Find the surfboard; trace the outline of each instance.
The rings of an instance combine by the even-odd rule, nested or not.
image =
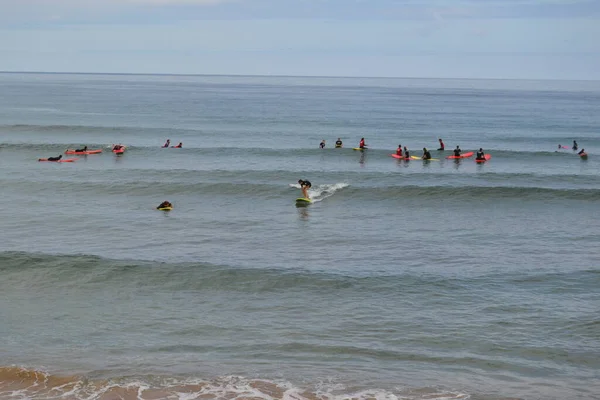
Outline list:
[[[157,210],[166,211],[170,211],[174,208],[172,207],[160,207],[162,208],[157,208]]]
[[[64,159],[56,160],[49,160],[46,158],[40,158],[42,159],[38,159],[38,161],[43,162],[41,161],[48,162],[62,163],[69,162],[74,162],[79,159],[77,158]]]
[[[483,163],[491,159],[491,155],[489,154],[485,154],[484,157],[485,158],[481,160],[475,159],[475,162],[479,163]]]
[[[455,155],[448,156],[445,158],[450,159],[459,159],[472,157],[474,154],[474,152],[469,152],[462,154],[459,156],[453,156]]]
[[[306,198],[297,198],[296,201],[296,205],[299,206],[305,206],[311,204],[312,202],[310,199]]]
[[[358,151],[362,151],[368,149],[367,147],[363,148],[359,148],[361,147],[357,148],[353,148],[353,150]]]
[[[405,160],[407,161],[411,159],[409,158],[405,158],[407,157],[400,156],[396,154],[390,154],[390,156],[399,160]]]
[[[94,150],[80,151],[76,151],[71,149],[67,149],[65,152],[65,154],[70,155],[86,155],[97,154],[102,153],[102,149]]]
[[[583,153],[578,155],[583,159],[587,159],[588,156],[587,153]]]
[[[432,161],[437,161],[440,159],[432,158],[428,159],[424,159],[421,157],[415,156],[411,156],[410,158],[415,160]]]

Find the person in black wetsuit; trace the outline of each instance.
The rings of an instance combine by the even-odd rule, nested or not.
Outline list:
[[[405,145],[404,147],[404,159],[410,159],[410,155],[409,151]]]
[[[325,148],[326,143],[325,140],[322,140],[320,144],[320,147],[321,149]]]
[[[312,186],[310,181],[301,179],[297,182],[300,184],[303,194],[304,198],[309,199],[308,191],[311,187]]]
[[[335,143],[335,147],[337,148],[339,148],[343,147],[343,143],[339,137]]]
[[[430,152],[425,148],[423,148],[423,154],[422,159],[426,160],[430,160],[432,158]]]
[[[574,139],[573,143],[572,150],[576,151],[578,149],[578,145],[576,141]]]
[[[157,209],[166,208],[170,207],[171,208],[173,207],[171,203],[169,201],[165,201],[161,203],[157,208]]]
[[[455,150],[454,148],[454,156],[459,157],[460,157],[461,153],[461,150],[459,146],[457,145]]]
[[[577,155],[581,155],[580,156],[584,154],[585,154],[585,149],[583,149],[577,153],[579,154]]]
[[[75,152],[83,152],[87,151],[88,147],[86,146],[85,146],[81,149],[75,149]]]
[[[58,161],[62,159],[62,155],[57,156],[59,157],[50,157],[46,160],[51,161]]]
[[[476,160],[484,160],[485,158],[485,154],[482,148],[480,148],[476,155]]]

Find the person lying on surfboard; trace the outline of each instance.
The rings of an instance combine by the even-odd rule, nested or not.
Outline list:
[[[300,184],[303,194],[304,198],[309,199],[310,199],[309,195],[308,194],[308,189],[312,188],[310,187],[312,186],[310,181],[301,179],[297,182]]]
[[[364,136],[363,139],[362,137],[359,143],[359,147],[360,149],[364,149],[368,147],[366,147]]]
[[[400,143],[396,151],[396,155],[399,155],[397,156],[402,157],[402,146]]]
[[[432,158],[430,152],[425,148],[423,148],[423,154],[422,159],[426,160],[430,160]]]
[[[172,208],[173,207],[171,203],[168,201],[164,201],[157,207],[157,209],[166,208],[170,208],[168,207]]]
[[[584,154],[585,154],[585,149],[583,149],[577,153],[579,154],[577,155],[581,155],[580,156]]]
[[[76,149],[73,151],[78,152],[83,152],[87,151],[88,148],[87,145],[85,146],[81,149]]]
[[[173,147],[175,148],[182,148],[182,142],[178,142],[180,143],[176,146]]]
[[[485,154],[482,148],[480,148],[476,155],[476,160],[484,160],[485,158]]]
[[[120,144],[115,145],[113,146],[113,150],[119,150],[123,148],[124,147]]]
[[[454,148],[454,156],[459,157],[460,157],[461,153],[461,150],[459,146],[457,145],[455,150]]]
[[[404,157],[405,159],[409,159],[410,158],[410,154],[409,151],[405,145],[404,147]]]
[[[339,148],[343,147],[343,143],[339,137],[335,143],[335,147],[337,148]]]
[[[443,151],[445,150],[445,146],[442,139],[440,138],[441,139],[437,139],[439,140],[440,148],[438,148],[438,151]]]
[[[57,156],[59,157],[51,157],[47,158],[47,161],[58,161],[62,159],[62,155]]]

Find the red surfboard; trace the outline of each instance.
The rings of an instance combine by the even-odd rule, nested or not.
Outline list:
[[[448,156],[445,158],[450,159],[459,159],[472,157],[474,154],[474,152],[469,152],[462,154],[459,156],[453,156],[455,155]]]
[[[484,159],[476,159],[474,160],[478,163],[482,163],[487,161],[491,159],[491,155],[489,154],[485,154],[484,157]]]

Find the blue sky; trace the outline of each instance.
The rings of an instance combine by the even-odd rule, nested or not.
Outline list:
[[[214,74],[431,77],[450,78],[600,79],[600,0],[0,0],[0,70],[13,71]]]

